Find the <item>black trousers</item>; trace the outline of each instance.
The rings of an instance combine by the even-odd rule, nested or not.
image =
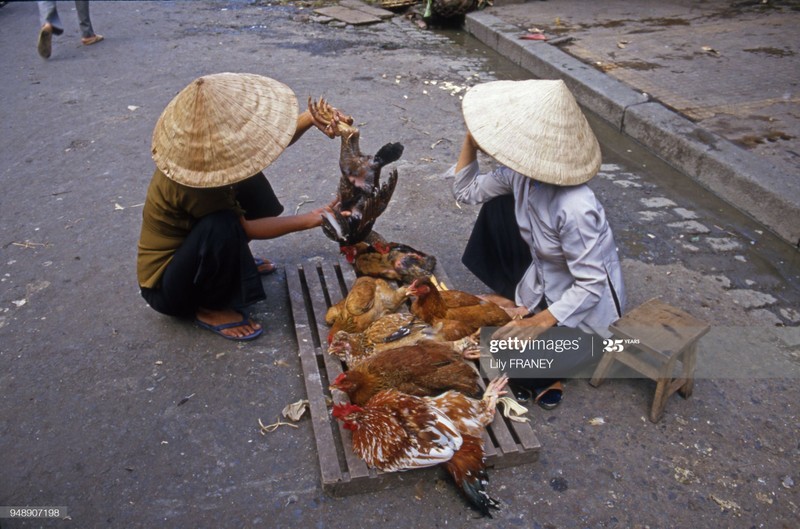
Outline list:
[[[516,287],[532,262],[531,251],[528,245],[521,237],[515,215],[515,207],[513,195],[503,195],[486,202],[481,209],[462,257],[462,263],[479,279],[496,293],[513,300],[515,296]],[[509,380],[512,386],[522,386],[535,392],[545,388],[569,374],[577,372],[595,359],[585,356],[561,355],[544,355],[555,360],[553,365],[557,367],[553,378],[517,378]],[[543,310],[548,307],[544,297],[538,308]],[[538,338],[547,339],[547,331]]]
[[[514,299],[517,285],[532,262],[529,246],[521,237],[514,212],[514,195],[505,195],[491,199],[482,206],[462,257],[462,263],[479,279],[494,292],[512,300]]]
[[[142,288],[141,293],[148,304],[158,312],[172,316],[193,318],[200,307],[213,310],[240,309],[267,298],[249,246],[249,241],[234,211],[227,210],[214,213],[200,219],[176,252],[165,270],[158,288]],[[259,174],[236,185],[237,200],[246,213],[244,218],[251,219],[281,215],[283,208],[263,174]]]

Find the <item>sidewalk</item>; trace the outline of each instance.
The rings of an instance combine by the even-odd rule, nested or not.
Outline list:
[[[652,2],[559,0],[518,3],[496,0],[495,6],[467,15],[466,31],[539,78],[564,78],[580,103],[731,204],[755,218],[792,245],[800,241],[800,95],[797,90],[800,67],[800,12],[793,2],[728,1],[712,0],[699,4],[686,0],[675,0],[666,3]],[[549,41],[523,40],[518,37],[540,29]]]

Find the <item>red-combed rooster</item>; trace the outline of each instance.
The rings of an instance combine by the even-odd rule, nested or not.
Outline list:
[[[392,242],[376,241],[371,243],[360,242],[355,245],[341,247],[341,251],[348,262],[352,264],[357,275],[364,275],[398,281],[402,284],[409,284],[415,279],[427,277],[433,274],[436,264],[436,258],[402,243]]]
[[[445,340],[456,340],[474,333],[482,327],[497,327],[505,325],[511,319],[507,312],[496,304],[466,292],[455,290],[438,290],[430,278],[422,278],[414,281],[408,288],[406,294],[416,298],[411,304],[411,312],[419,318],[432,325],[442,324],[442,329],[441,333]]]
[[[442,342],[424,341],[419,343],[383,351],[359,362],[335,379],[329,388],[345,392],[353,404],[362,405],[380,391],[390,389],[396,389],[405,393],[418,396],[432,396],[451,389],[470,395],[475,395],[480,392],[479,375],[474,366],[464,360],[462,354],[453,350],[451,346]]]
[[[458,488],[472,506],[484,515],[491,517],[491,509],[499,509],[498,502],[489,496],[485,489],[487,479],[482,431],[493,420],[498,397],[503,394],[508,379],[504,376],[492,381],[487,387],[481,400],[472,399],[452,390],[436,397],[416,397],[393,390],[379,392],[363,407],[351,404],[338,404],[333,406],[333,416],[342,421],[345,428],[352,431],[353,451],[370,466],[388,472],[427,467],[443,464]]]

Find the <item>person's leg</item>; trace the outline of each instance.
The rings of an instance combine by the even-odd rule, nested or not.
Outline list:
[[[584,372],[593,367],[600,359],[600,355],[595,355],[592,347],[580,347],[576,349],[557,351],[553,350],[545,351],[538,351],[533,355],[537,361],[545,360],[548,367],[538,369],[537,373],[542,378],[510,378],[509,385],[516,397],[522,401],[526,397],[533,397],[540,406],[546,409],[552,409],[560,403],[563,393],[562,381],[571,378],[580,378]],[[567,329],[563,327],[554,327],[535,337],[537,340],[557,342],[566,338],[564,333]],[[574,329],[569,336],[570,339],[575,336],[572,332],[580,332]],[[522,339],[527,338],[524,334],[518,337]]]
[[[89,9],[89,2],[87,1],[76,0],[75,2],[76,10],[78,15],[79,25],[83,38],[89,38],[95,35],[91,23]]]
[[[55,1],[38,1],[38,5],[42,27],[49,24],[51,28],[52,33],[56,35],[61,35],[63,32],[63,26],[59,17]]]
[[[512,195],[505,195],[493,199],[483,205],[480,212],[462,257],[462,262],[474,275],[495,292],[508,299],[514,300],[516,287],[532,261],[530,249],[520,235],[514,212],[514,201]]]
[[[39,1],[38,6],[40,15],[41,25],[38,37],[37,50],[40,56],[46,59],[50,57],[52,52],[52,34],[63,34],[63,28],[57,12],[55,1]]]
[[[214,326],[239,322],[243,318],[238,309],[266,298],[247,243],[247,239],[235,213],[230,210],[209,215],[199,222],[175,254],[166,269],[158,289],[142,289],[142,295],[155,310],[168,315],[199,320],[203,323]],[[253,322],[246,322],[241,325],[224,330],[224,334],[235,337],[249,334],[261,326]]]
[[[84,1],[76,0],[75,3],[82,35],[81,42],[85,45],[90,45],[101,41],[105,38],[103,36],[94,32],[90,18],[89,11],[89,1]]]

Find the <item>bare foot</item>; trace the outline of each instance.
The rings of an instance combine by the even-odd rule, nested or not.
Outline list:
[[[268,275],[273,273],[277,268],[273,262],[268,259],[264,258],[255,258],[255,262],[257,267],[258,273],[262,275]]]
[[[223,310],[214,310],[199,308],[196,314],[196,319],[200,322],[213,327],[240,322],[243,324],[220,329],[216,332],[233,339],[241,339],[249,336],[261,329],[261,325],[251,320],[243,321],[242,313],[231,309]]]

